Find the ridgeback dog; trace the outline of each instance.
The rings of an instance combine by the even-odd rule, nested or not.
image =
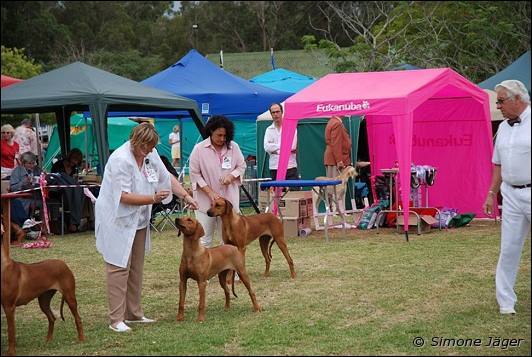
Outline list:
[[[41,308],[48,320],[48,332],[46,340],[51,341],[53,333],[55,317],[50,307],[50,303],[56,291],[60,291],[62,295],[60,310],[61,317],[64,322],[63,306],[66,301],[74,317],[79,341],[84,341],[84,334],[81,319],[78,313],[75,292],[75,279],[73,273],[62,260],[53,259],[31,264],[20,263],[11,259],[9,249],[9,239],[5,239],[2,232],[1,265],[1,303],[6,316],[8,327],[8,346],[7,355],[15,355],[16,338],[15,323],[15,307],[25,305],[37,297]]]
[[[272,257],[271,252],[271,248],[274,242],[278,245],[288,263],[292,279],[295,279],[296,275],[293,261],[289,253],[287,245],[284,238],[284,232],[283,225],[280,219],[271,213],[264,213],[247,216],[243,216],[233,211],[233,207],[230,201],[220,198],[215,200],[207,212],[207,216],[214,217],[220,216],[222,220],[222,238],[224,243],[234,245],[245,255],[246,246],[259,237],[261,251],[266,263],[265,276],[269,276],[270,265]]]
[[[230,305],[230,292],[226,281],[228,272],[236,270],[249,293],[255,313],[262,310],[252,289],[249,277],[245,269],[244,257],[237,248],[231,245],[223,245],[212,248],[206,248],[201,244],[200,239],[205,233],[203,227],[196,219],[189,217],[175,218],[175,224],[179,231],[178,237],[183,233],[183,248],[179,270],[180,279],[179,288],[179,305],[177,317],[177,321],[183,321],[186,291],[188,277],[197,281],[199,292],[199,311],[197,320],[201,322],[205,321],[205,313],[206,287],[208,279],[217,274],[221,285],[225,294],[225,309],[229,309]],[[234,291],[234,275],[233,273],[232,286],[233,296],[237,297]]]

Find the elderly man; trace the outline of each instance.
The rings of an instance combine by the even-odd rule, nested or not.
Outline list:
[[[519,80],[506,80],[497,85],[495,89],[497,96],[497,106],[507,120],[499,125],[492,161],[494,165],[491,185],[483,208],[485,213],[489,215],[493,213],[493,204],[500,188],[503,199],[502,214],[501,243],[500,254],[496,272],[496,296],[500,309],[500,314],[515,314],[515,306],[517,299],[514,289],[522,249],[530,228],[531,220],[531,119],[530,98],[526,88]]]

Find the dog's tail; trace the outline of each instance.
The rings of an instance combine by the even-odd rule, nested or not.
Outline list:
[[[267,256],[270,260],[272,259],[271,250],[271,246],[273,245],[274,239],[269,235],[261,235],[259,239],[260,246],[263,253],[263,255],[267,254]]]
[[[272,247],[275,242],[274,238],[273,240],[272,238],[269,244],[268,251],[269,258],[272,259],[272,256],[271,251]]]
[[[60,307],[60,316],[63,321],[65,321],[63,313],[63,308],[65,300],[64,296],[62,296]]]
[[[237,273],[236,271],[233,271],[231,282],[232,288],[232,292],[235,297],[238,298],[237,294],[235,292],[235,277]]]

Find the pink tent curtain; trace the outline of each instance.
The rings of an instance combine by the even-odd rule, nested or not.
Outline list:
[[[430,69],[426,70],[329,74],[286,100],[281,145],[281,151],[277,179],[284,179],[291,146],[283,144],[291,142],[299,119],[337,115],[366,115],[368,123],[368,135],[373,174],[379,174],[381,168],[392,168],[395,161],[399,162],[401,201],[405,216],[409,215],[410,177],[410,167],[412,163],[438,167],[437,179],[441,189],[431,188],[430,204],[458,208],[462,212],[474,212],[482,216],[481,206],[489,185],[492,167],[491,160],[493,147],[489,115],[489,103],[487,94],[477,86],[450,69]]]

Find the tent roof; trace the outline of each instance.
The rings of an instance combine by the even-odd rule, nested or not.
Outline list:
[[[507,67],[489,78],[477,84],[482,88],[494,90],[495,86],[501,82],[505,80],[516,79],[522,82],[526,87],[529,93],[531,90],[531,52],[527,51],[511,64]]]
[[[23,80],[12,77],[5,75],[1,75],[1,86],[2,88],[19,82],[23,81]]]
[[[7,88],[1,92],[1,107],[2,113],[45,112],[55,111],[58,107],[70,106],[75,110],[85,110],[90,103],[98,102],[111,105],[115,108],[126,108],[130,109],[140,107],[145,110],[147,106],[153,110],[186,109],[197,112],[197,104],[186,98],[180,97],[170,93],[147,87],[134,81],[90,66],[80,62],[76,62],[40,75],[27,80],[14,87]]]
[[[313,77],[301,74],[281,68],[280,68],[260,74],[250,79],[251,82],[260,84],[273,89],[291,92],[291,93],[295,93],[308,86],[317,80]]]
[[[106,164],[109,153],[106,126],[106,112],[112,110],[136,111],[149,110],[157,111],[178,110],[186,110],[194,120],[200,132],[204,136],[204,128],[201,116],[194,101],[163,91],[147,87],[134,81],[90,66],[78,61],[32,78],[13,86],[1,90],[1,113],[34,113],[55,112],[58,123],[62,152],[66,153],[69,148],[69,132],[70,112],[75,111],[83,111],[90,110],[95,124],[98,153],[102,166]]]
[[[339,115],[377,114],[382,115],[401,115],[410,112],[429,98],[443,98],[464,97],[464,92],[480,101],[487,96],[485,92],[451,69],[426,69],[403,71],[371,72],[353,73],[340,73],[328,74],[311,85],[286,100],[285,107],[285,119],[293,119]]]
[[[195,50],[191,50],[176,63],[164,70],[142,81],[144,85],[169,91],[195,100],[202,109],[202,114],[208,115],[219,114],[229,115],[246,114],[254,114],[253,119],[273,102],[280,102],[289,97],[291,93],[274,90],[251,82],[223,70],[204,57]]]

